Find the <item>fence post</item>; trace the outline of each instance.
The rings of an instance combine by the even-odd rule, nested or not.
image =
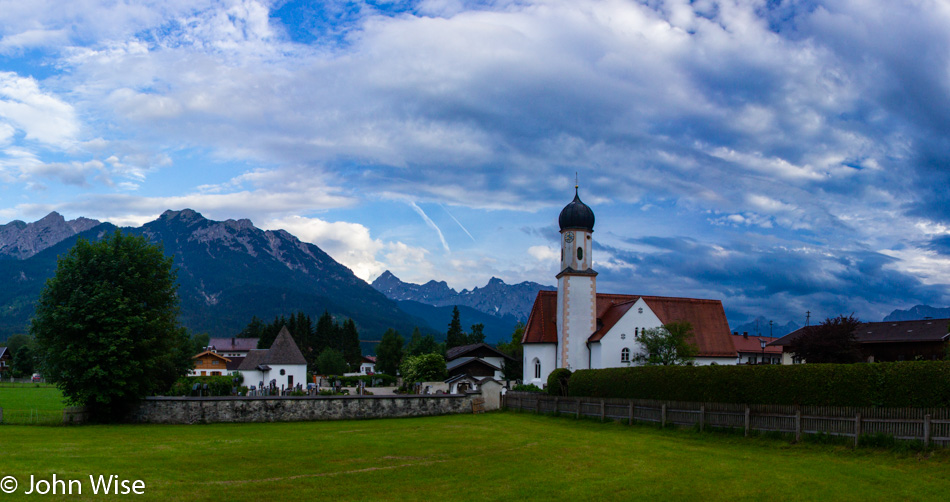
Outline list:
[[[801,417],[801,413],[800,409],[797,409],[795,415],[795,441],[800,443],[802,432]]]
[[[582,399],[581,397],[577,397],[576,404],[576,417],[574,418],[578,419],[580,418],[581,412]]]
[[[699,428],[700,432],[703,432],[704,428],[705,418],[705,405],[701,405],[699,415]]]
[[[600,421],[603,422],[605,421],[605,400],[601,398],[600,403]]]
[[[665,429],[667,414],[667,406],[664,402],[661,407],[661,427]]]
[[[859,444],[859,437],[861,433],[861,414],[859,411],[855,416],[855,430],[854,447],[857,448]]]
[[[748,405],[746,405],[744,413],[744,434],[746,437],[749,436],[750,430],[750,409]]]
[[[559,415],[559,396],[555,396],[554,401],[554,413],[556,416]]]
[[[629,408],[628,415],[629,413],[628,425],[632,425],[634,420],[634,405],[632,399],[629,403]]]
[[[539,395],[537,396],[536,397],[536,414],[540,414],[541,412],[541,396]]]
[[[923,439],[925,448],[929,447],[931,439],[931,415],[927,413],[924,417],[923,426]]]

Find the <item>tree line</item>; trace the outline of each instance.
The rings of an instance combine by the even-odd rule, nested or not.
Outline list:
[[[341,322],[336,322],[327,310],[314,323],[309,315],[299,311],[287,317],[283,316],[276,317],[269,324],[254,316],[250,322],[237,336],[243,338],[258,338],[258,349],[266,349],[271,346],[282,328],[286,326],[292,337],[306,360],[310,371],[322,374],[342,374],[348,370],[357,372],[362,361],[362,355],[358,331],[353,319],[346,319]]]

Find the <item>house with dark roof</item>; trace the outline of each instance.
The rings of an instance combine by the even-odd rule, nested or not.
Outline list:
[[[596,272],[592,267],[593,230],[595,219],[592,210],[580,200],[576,186],[575,197],[561,212],[558,219],[561,237],[561,272],[557,274],[558,291],[540,291],[532,308],[522,340],[524,348],[523,382],[543,386],[554,368],[567,368],[571,370],[630,366],[641,349],[638,340],[643,331],[677,321],[690,322],[694,335],[692,341],[699,348],[694,364],[736,364],[737,354],[720,300],[596,293]]]
[[[950,336],[950,318],[902,321],[860,323],[854,331],[855,340],[859,343],[863,358],[868,362],[880,362],[914,360],[937,360],[945,358]],[[795,356],[790,347],[793,341],[803,334],[817,330],[819,326],[806,326],[792,332],[770,344],[783,349],[783,363],[788,364],[800,362]]]
[[[488,377],[498,380],[503,380],[503,367],[506,362],[513,360],[510,356],[485,343],[467,345],[454,347],[447,350],[446,355],[447,370],[449,377],[466,374],[477,379]]]
[[[298,385],[305,386],[307,365],[305,359],[286,327],[283,327],[269,349],[263,350],[258,349],[250,350],[237,369],[244,377],[244,385],[258,387],[274,387],[280,389],[291,389]]]

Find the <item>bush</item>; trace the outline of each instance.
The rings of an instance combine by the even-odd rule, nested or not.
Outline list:
[[[915,361],[886,363],[777,365],[636,367],[577,371],[570,378],[569,395],[589,397],[647,399],[674,401],[833,406],[878,407],[950,407],[950,361]]]
[[[213,376],[181,377],[174,383],[166,395],[173,396],[186,396],[197,395],[197,392],[192,390],[195,384],[208,385],[207,391],[202,388],[201,396],[230,396],[234,387],[238,386],[238,392],[246,394],[247,388],[242,386],[243,376],[238,375],[230,376]],[[240,381],[236,384],[233,382],[236,377]]]
[[[513,391],[532,392],[544,392],[541,388],[534,384],[519,384],[514,386],[511,390]]]
[[[573,372],[566,368],[557,368],[549,374],[547,382],[547,390],[548,394],[558,396],[564,396],[568,395],[569,381]]]

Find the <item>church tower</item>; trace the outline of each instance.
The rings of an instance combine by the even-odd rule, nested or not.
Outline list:
[[[556,366],[574,370],[590,368],[590,356],[587,341],[596,329],[596,273],[592,268],[592,235],[595,218],[591,209],[579,199],[578,185],[575,185],[575,198],[560,212],[559,221],[561,240],[561,272],[556,276],[558,280],[557,301],[557,327],[558,345]]]

